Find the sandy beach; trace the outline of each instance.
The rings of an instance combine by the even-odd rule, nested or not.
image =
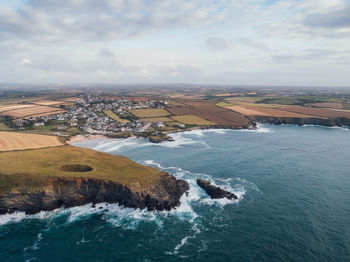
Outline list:
[[[67,141],[68,144],[70,144],[81,141],[89,140],[99,138],[109,138],[103,135],[76,135],[78,136],[71,137],[70,140]]]

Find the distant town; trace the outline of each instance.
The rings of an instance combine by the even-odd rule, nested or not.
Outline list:
[[[233,129],[254,128],[257,122],[279,124],[295,124],[299,125],[312,124],[330,126],[350,126],[350,95],[346,93],[308,90],[236,89],[222,89],[208,88],[167,90],[155,89],[136,91],[130,94],[126,91],[119,90],[114,93],[95,91],[87,91],[79,90],[72,92],[66,91],[57,96],[54,90],[45,93],[18,91],[1,91],[2,95],[0,106],[0,131],[14,131],[28,133],[58,136],[67,140],[76,135],[101,135],[116,138],[126,138],[131,136],[146,137],[152,142],[160,142],[172,139],[168,133],[199,128],[228,128]]]

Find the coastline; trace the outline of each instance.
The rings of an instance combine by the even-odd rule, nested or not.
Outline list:
[[[271,122],[257,121],[255,126],[250,128],[238,128],[240,129],[235,128],[215,127],[193,127],[186,129],[180,129],[168,131],[164,131],[163,134],[168,135],[179,133],[192,131],[197,130],[221,129],[232,130],[257,130],[259,124],[269,124],[279,126],[291,125],[292,126],[306,126],[304,127],[311,126],[319,127],[332,128],[345,128],[350,129],[350,126],[344,125],[340,126],[336,125],[331,126],[327,125],[309,124],[287,123],[277,123]],[[78,142],[91,140],[99,138],[110,139],[120,139],[118,138],[112,138],[105,135],[92,135],[88,134],[90,135],[78,135],[71,137],[68,141],[67,139],[67,144],[74,145],[74,143]],[[129,138],[136,137],[140,137],[134,134],[127,138]],[[168,140],[164,140],[159,143],[166,141],[170,141]],[[119,138],[122,139],[124,138]]]

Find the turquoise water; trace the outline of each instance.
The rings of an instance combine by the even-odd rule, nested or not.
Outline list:
[[[209,130],[174,134],[175,142],[169,142],[159,145],[152,144],[142,139],[111,140],[99,139],[81,142],[77,145],[115,154],[125,155],[138,162],[162,169],[190,183],[191,189],[189,196],[183,196],[181,206],[172,212],[149,212],[124,208],[117,205],[100,204],[94,209],[89,205],[26,216],[22,213],[0,216],[0,261],[199,261],[350,261],[350,133],[349,129],[333,128],[262,125],[255,131]],[[211,180],[215,184],[220,185],[240,196],[239,201],[210,200],[194,181],[199,177]]]

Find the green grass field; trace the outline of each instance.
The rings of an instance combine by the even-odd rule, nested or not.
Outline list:
[[[342,100],[337,98],[331,97],[318,96],[314,95],[316,96],[286,96],[271,98],[264,98],[258,101],[256,101],[256,103],[267,104],[271,104],[290,105],[304,105],[310,103],[332,102],[342,102]]]
[[[0,131],[10,131],[14,129],[8,127],[5,123],[1,122],[0,123]]]
[[[206,126],[215,125],[215,123],[209,121],[202,118],[198,117],[194,115],[175,115],[177,116],[172,116],[171,118],[178,122],[180,122],[184,124],[191,125],[199,125]]]
[[[136,182],[140,183],[141,187],[147,185],[160,177],[163,172],[151,167],[144,166],[132,161],[125,157],[108,154],[86,149],[66,145],[60,147],[44,149],[18,151],[12,152],[4,152],[0,153],[0,193],[8,192],[13,187],[17,186],[22,181],[17,177],[20,175],[33,176],[37,178],[57,177],[80,178],[92,178],[104,180],[109,180],[123,184],[128,185]],[[88,165],[94,169],[89,172],[66,172],[61,170],[64,165]]]
[[[105,110],[104,113],[109,117],[114,120],[118,122],[125,123],[129,122],[129,120],[120,118],[120,117],[110,110]]]
[[[152,118],[141,118],[140,120],[144,122],[150,122],[154,123],[155,122],[169,122],[174,121],[168,117],[154,117]]]
[[[239,106],[252,106],[256,107],[273,108],[277,108],[281,107],[279,105],[265,104],[249,103],[239,102],[233,103],[235,102],[230,103],[226,102],[221,102],[216,104],[217,106],[222,107]]]
[[[137,117],[141,118],[145,118],[160,117],[172,115],[166,110],[164,109],[133,109],[135,110],[130,110],[130,114],[131,113]]]

